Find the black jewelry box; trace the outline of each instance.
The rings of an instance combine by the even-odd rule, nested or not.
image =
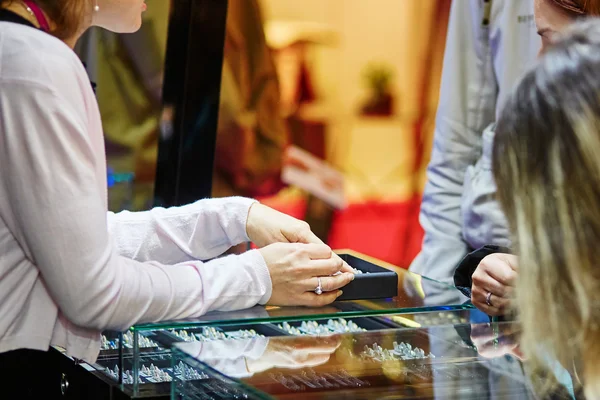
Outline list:
[[[347,300],[356,300],[369,299],[388,298],[397,296],[398,292],[398,277],[397,273],[378,265],[373,262],[365,260],[358,255],[345,251],[341,251],[336,253],[352,267],[364,273],[355,275],[355,279],[341,289],[343,293],[336,301]]]

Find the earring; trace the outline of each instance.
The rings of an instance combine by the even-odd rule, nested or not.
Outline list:
[[[100,9],[99,5],[97,4],[97,0],[96,1],[96,3],[94,9],[95,12],[98,12]]]

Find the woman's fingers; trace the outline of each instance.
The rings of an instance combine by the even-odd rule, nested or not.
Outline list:
[[[303,281],[302,286],[306,292],[315,292],[320,283],[320,290],[325,293],[335,291],[338,289],[342,288],[354,279],[354,274],[344,273],[338,275],[332,276],[314,277]]]
[[[493,293],[490,299],[490,304],[487,304],[487,298],[488,292],[483,290],[483,289],[474,285],[472,288],[471,299],[473,304],[479,309],[487,314],[491,316],[499,316],[504,314],[504,309],[508,303],[508,299],[499,298],[497,297],[494,299]]]
[[[471,298],[474,305],[479,309],[493,316],[503,315],[510,306],[510,301],[514,283],[517,278],[516,266],[517,262],[516,257],[505,254],[492,254],[483,259],[472,276],[472,294]]]
[[[478,266],[478,270],[483,270],[488,275],[505,286],[513,287],[517,276],[517,270],[516,266],[517,264],[516,257],[508,254],[495,253],[484,258]]]
[[[495,279],[491,276],[485,271],[476,270],[472,277],[473,286],[478,287],[485,291],[490,292],[497,296],[497,297],[508,298],[510,294],[511,289]]]
[[[327,305],[335,301],[342,293],[341,289],[336,291],[325,292],[320,295],[315,294],[317,293],[307,291],[300,295],[298,298],[300,305],[307,306],[319,307]]]
[[[269,305],[290,305],[323,306],[331,303],[341,294],[338,289],[342,288],[354,279],[354,273],[343,272],[344,264],[340,257],[334,254],[329,247],[323,244],[312,244],[288,243],[269,245],[259,250],[264,259],[270,274],[273,287],[271,298],[267,301]],[[322,293],[318,296],[315,292]]]
[[[355,273],[353,268],[346,262],[342,260],[342,258],[338,255],[334,253],[333,252],[333,257],[339,259],[342,263],[341,271],[344,272],[352,273],[353,274]]]
[[[317,260],[320,259],[331,259],[333,254],[333,253],[330,247],[324,244],[311,243],[307,244],[297,243],[296,246],[297,251],[300,255],[305,257],[307,259]]]
[[[331,276],[341,271],[343,264],[340,258],[331,258],[327,259],[315,260],[308,261],[302,271],[305,277],[327,276]]]

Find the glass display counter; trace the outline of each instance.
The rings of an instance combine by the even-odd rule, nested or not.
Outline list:
[[[210,387],[239,386],[240,382],[231,383],[231,376],[210,374],[201,368],[183,369],[183,360],[173,361],[172,348],[179,343],[226,339],[247,339],[254,336],[267,337],[320,335],[328,329],[336,329],[340,332],[365,332],[460,324],[470,322],[473,308],[466,298],[454,287],[440,282],[434,281],[364,256],[350,253],[375,264],[396,272],[398,284],[397,296],[391,298],[339,301],[325,307],[316,308],[302,307],[265,307],[259,306],[245,310],[230,312],[214,312],[193,320],[184,320],[134,326],[126,333],[105,333],[99,358],[93,369],[118,386],[120,392],[128,398],[167,398],[174,395],[173,386],[176,380],[201,385],[211,381]],[[327,325],[331,319],[330,326],[311,331],[307,324]],[[186,359],[188,367],[193,363]]]
[[[458,309],[406,313],[327,318],[291,318],[282,322],[277,319],[234,325],[226,323],[222,325],[199,325],[193,324],[174,328],[159,326],[153,329],[134,330],[124,333],[105,334],[103,338],[103,348],[97,361],[92,367],[114,383],[127,398],[147,398],[158,399],[175,398],[176,387],[188,387],[191,393],[203,393],[209,397],[191,397],[194,398],[226,398],[214,394],[220,391],[245,393],[250,398],[265,398],[261,390],[259,396],[253,391],[248,391],[248,386],[235,379],[239,374],[215,373],[206,361],[197,357],[194,361],[181,355],[187,347],[183,346],[176,357],[173,352],[180,345],[199,346],[209,351],[212,357],[223,360],[222,370],[236,369],[246,371],[248,361],[249,369],[262,364],[259,357],[268,346],[267,340],[294,337],[304,340],[320,340],[333,334],[408,331],[428,326],[437,327],[463,325],[474,319],[478,311],[471,309]],[[429,349],[421,344],[422,339],[414,349]],[[247,342],[254,339],[258,341],[248,349]],[[285,350],[279,355],[285,358]],[[310,342],[299,342],[311,346]]]
[[[373,316],[303,319],[220,326],[197,325],[188,327],[147,329],[142,331],[131,331],[105,340],[105,346],[118,348],[104,350],[94,368],[116,382],[121,379],[118,389],[123,398],[168,399],[267,399],[271,398],[352,399],[388,398],[397,399],[536,399],[525,372],[516,341],[518,326],[511,322],[490,322],[488,317],[476,309],[426,311]],[[574,398],[566,388],[563,394],[549,398]],[[569,377],[565,383],[567,387],[573,384]]]

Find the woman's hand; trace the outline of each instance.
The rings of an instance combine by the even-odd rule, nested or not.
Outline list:
[[[306,222],[297,219],[266,206],[259,203],[254,203],[250,208],[246,228],[248,236],[253,243],[260,248],[275,243],[303,243],[324,244],[311,230],[310,226]],[[343,265],[341,270],[345,272],[353,272],[352,268],[334,253],[334,257]]]
[[[324,364],[328,361],[332,353],[334,353],[341,344],[341,338],[334,336],[323,337],[316,341],[312,338],[306,337],[288,338],[270,338],[266,350],[260,359],[256,360],[247,359],[248,372],[255,374],[273,368],[281,368],[296,369],[306,367],[312,367]]]
[[[473,304],[479,309],[491,316],[496,316],[503,315],[508,309],[510,305],[510,298],[518,273],[518,258],[512,255],[499,253],[486,256],[480,263],[472,276],[472,288],[471,299]]]
[[[323,306],[331,303],[343,293],[339,290],[355,278],[353,273],[345,272],[332,276],[343,269],[343,261],[333,253],[329,247],[323,244],[276,243],[264,247],[259,250],[263,257],[270,272],[272,284],[272,295],[268,302],[269,305],[290,306],[294,305],[311,306]],[[320,296],[314,292],[320,282],[323,293]]]
[[[323,243],[311,230],[309,225],[305,222],[292,217],[259,203],[254,203],[250,208],[248,216],[246,229],[249,238],[257,247],[263,247],[273,243]]]

